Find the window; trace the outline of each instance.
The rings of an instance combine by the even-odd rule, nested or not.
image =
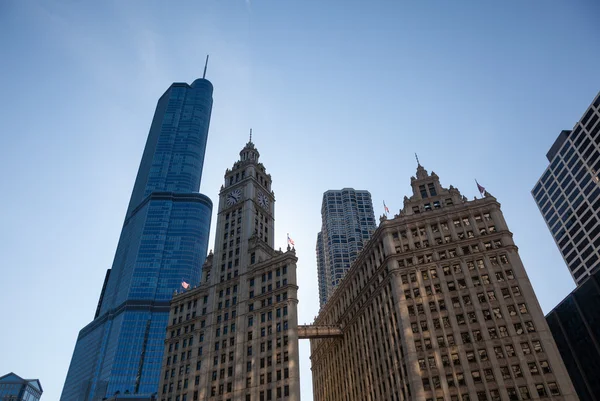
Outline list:
[[[531,375],[539,375],[539,371],[536,363],[535,362],[531,362],[527,364]]]
[[[449,346],[453,346],[455,345],[454,336],[450,334],[448,335],[447,336],[447,341]]]
[[[466,385],[465,379],[464,377],[464,373],[460,372],[457,372],[456,374],[457,382],[459,386],[463,386]],[[463,400],[465,400],[464,394],[463,396]]]
[[[543,373],[546,374],[551,373],[551,370],[548,361],[543,360],[545,361],[540,361],[540,366]]]
[[[428,378],[423,378],[422,381],[422,385],[423,383],[424,390],[431,390],[431,388],[430,383]]]
[[[489,369],[484,369],[484,375],[487,382],[492,382],[494,381],[494,377],[492,369],[487,368]]]
[[[515,378],[523,377],[522,371],[520,365],[518,364],[514,364],[516,365],[512,365],[512,370]]]
[[[551,395],[560,395],[560,392],[558,386],[556,382],[550,382],[548,383],[548,387],[550,394]]]
[[[546,397],[548,394],[543,383],[539,383],[534,386],[536,386],[537,394],[541,397]]]

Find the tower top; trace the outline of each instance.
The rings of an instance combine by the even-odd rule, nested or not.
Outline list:
[[[240,161],[246,161],[251,160],[257,162],[258,162],[259,157],[260,155],[253,142],[252,141],[252,129],[250,129],[249,140],[244,147],[240,152]]]

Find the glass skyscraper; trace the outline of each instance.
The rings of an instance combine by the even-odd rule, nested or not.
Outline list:
[[[365,190],[355,190],[351,188],[345,188],[341,190],[329,190],[324,193],[322,204],[322,230],[318,233],[316,247],[320,307],[324,305],[354,261],[362,248],[376,228],[373,206],[370,193]]]
[[[36,379],[24,379],[12,372],[1,377],[0,378],[0,400],[5,401],[39,401],[43,391],[40,381]]]
[[[127,211],[112,268],[107,272],[94,320],[80,331],[61,397],[61,401],[96,401],[115,394],[154,394],[158,388],[170,300],[174,291],[181,287],[182,280],[195,286],[201,279],[201,271],[207,252],[212,204],[209,198],[199,192],[212,106],[212,85],[207,79],[197,79],[192,84],[174,83],[159,100],[152,123]]]

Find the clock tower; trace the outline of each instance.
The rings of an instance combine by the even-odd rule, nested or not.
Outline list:
[[[249,141],[240,152],[240,158],[231,169],[226,170],[224,182],[219,195],[218,213],[215,246],[215,257],[219,262],[219,276],[234,276],[240,273],[240,267],[249,264],[253,256],[256,261],[265,260],[274,246],[274,194],[271,188],[271,176],[267,174],[264,165],[259,162],[260,155],[253,142]],[[251,245],[255,252],[249,252]]]
[[[187,291],[173,295],[163,363],[163,377],[160,388],[161,400],[174,399],[232,401],[300,400],[297,306],[296,254],[294,249],[274,250],[274,194],[271,188],[271,177],[259,159],[260,155],[251,139],[240,152],[240,159],[226,170],[219,196],[214,252],[209,254],[204,265],[201,283]]]

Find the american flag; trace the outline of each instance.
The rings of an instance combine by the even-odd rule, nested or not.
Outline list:
[[[289,233],[287,235],[287,239],[288,245],[292,245],[293,246],[295,245],[294,241],[290,238]]]
[[[181,284],[184,289],[188,289],[190,286],[190,284],[184,281],[183,280]]]
[[[486,190],[485,189],[485,188],[478,183],[477,180],[475,180],[479,191],[482,196],[484,196]]]
[[[385,203],[385,201],[383,201],[384,209],[386,214],[389,213],[389,210]]]

